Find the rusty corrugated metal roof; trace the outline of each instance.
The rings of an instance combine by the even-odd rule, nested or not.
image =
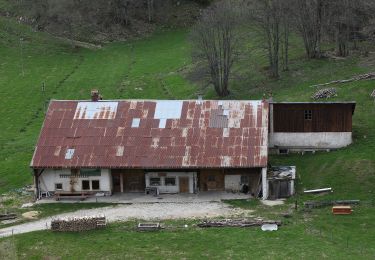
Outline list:
[[[90,167],[113,168],[202,168],[263,167],[267,165],[268,127],[268,103],[264,101],[222,101],[206,100],[202,101],[190,100],[181,101],[137,100],[119,100],[94,102],[80,101],[51,101],[31,163],[31,167],[38,168],[67,168]]]

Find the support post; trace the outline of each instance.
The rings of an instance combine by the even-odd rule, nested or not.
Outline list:
[[[265,167],[263,168],[262,169],[262,199],[265,200],[268,198],[268,189],[267,172],[267,168]]]
[[[274,108],[273,103],[270,102],[269,105],[269,131],[269,136],[268,141],[269,145],[267,146],[272,147],[274,147],[273,138],[274,140],[274,118],[273,120],[274,114]]]
[[[39,170],[35,169],[33,170],[34,184],[34,193],[36,201],[38,198],[39,200]]]
[[[123,175],[124,174],[120,173],[120,189],[122,194],[124,192],[123,181]]]

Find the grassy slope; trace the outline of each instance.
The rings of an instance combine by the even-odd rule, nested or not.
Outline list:
[[[373,81],[364,81],[337,86],[339,95],[336,100],[357,100],[357,107],[354,118],[354,144],[347,148],[335,152],[310,155],[291,155],[283,157],[271,157],[271,163],[297,165],[299,178],[297,190],[330,186],[334,188],[333,194],[313,199],[360,199],[365,201],[360,207],[356,207],[354,215],[345,217],[332,217],[328,209],[315,210],[311,213],[301,212],[295,213],[289,224],[276,233],[268,234],[255,229],[248,230],[238,229],[206,230],[189,229],[185,231],[164,231],[159,234],[127,233],[121,224],[111,226],[109,230],[79,234],[55,234],[47,232],[39,232],[18,236],[11,240],[2,240],[1,245],[9,246],[21,258],[40,258],[44,256],[87,257],[94,254],[98,257],[121,258],[124,254],[138,258],[146,257],[175,258],[219,257],[236,258],[247,256],[261,256],[271,258],[323,257],[340,258],[373,258],[375,254],[373,242],[375,238],[374,182],[375,178],[375,105],[368,95],[374,89]],[[4,191],[31,181],[28,166],[43,117],[43,97],[39,87],[44,80],[48,89],[44,98],[73,99],[86,99],[91,88],[98,87],[106,98],[187,98],[195,96],[196,88],[176,72],[190,64],[189,51],[185,31],[161,32],[151,38],[127,43],[114,43],[96,51],[78,49],[74,50],[39,33],[32,33],[28,28],[0,19],[0,89],[2,98],[0,123],[2,127],[0,138],[0,190]],[[268,80],[262,68],[267,64],[261,52],[253,52],[236,67],[238,79],[233,82],[233,98],[252,99],[260,98],[265,90],[272,90],[276,100],[307,101],[314,90],[309,85],[349,76],[375,68],[359,68],[357,58],[338,61],[321,60],[317,61],[307,61],[302,58],[303,53],[298,40],[294,40],[291,70],[283,74],[281,81]],[[20,35],[24,38],[23,55],[25,75],[21,75]],[[311,195],[298,197],[299,202],[313,198]],[[209,90],[206,97],[216,97]],[[253,50],[254,44],[248,45],[249,50]],[[100,241],[101,250],[95,250]],[[175,254],[177,247],[182,255]],[[260,212],[265,210],[253,206]],[[349,249],[345,246],[349,238]]]
[[[0,106],[2,114],[0,121],[2,128],[0,139],[0,193],[31,182],[31,175],[28,166],[30,162],[33,150],[44,116],[44,101],[51,99],[88,99],[91,88],[99,88],[106,99],[133,98],[184,98],[194,93],[194,87],[177,74],[176,70],[189,62],[188,47],[184,44],[186,35],[184,31],[160,33],[155,35],[152,39],[139,40],[130,44],[126,43],[116,43],[108,45],[104,48],[96,51],[81,49],[73,49],[56,41],[41,33],[34,33],[27,27],[18,25],[8,20],[0,19],[0,88],[2,100]],[[41,87],[43,81],[46,85],[46,91],[42,94]],[[24,39],[20,44],[20,36]]]

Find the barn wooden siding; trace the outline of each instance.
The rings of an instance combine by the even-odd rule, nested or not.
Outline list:
[[[344,103],[340,104],[336,103],[329,103],[325,104],[319,103],[301,103],[297,104],[289,103],[273,103],[273,118],[274,132],[352,132],[352,117],[354,109],[354,103]],[[312,120],[306,120],[305,118],[305,110],[312,110]]]
[[[199,176],[199,183],[200,191],[225,191],[225,175],[247,175],[249,178],[249,182],[250,186],[249,189],[250,193],[255,193],[259,185],[259,180],[261,172],[261,168],[249,168],[245,169],[201,169]]]

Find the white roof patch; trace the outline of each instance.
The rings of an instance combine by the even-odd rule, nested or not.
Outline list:
[[[118,102],[103,102],[97,101],[99,102],[78,102],[75,114],[74,119],[114,119],[116,115],[117,110]]]
[[[181,118],[181,113],[182,109],[183,101],[157,101],[156,104],[154,119],[177,119]]]

